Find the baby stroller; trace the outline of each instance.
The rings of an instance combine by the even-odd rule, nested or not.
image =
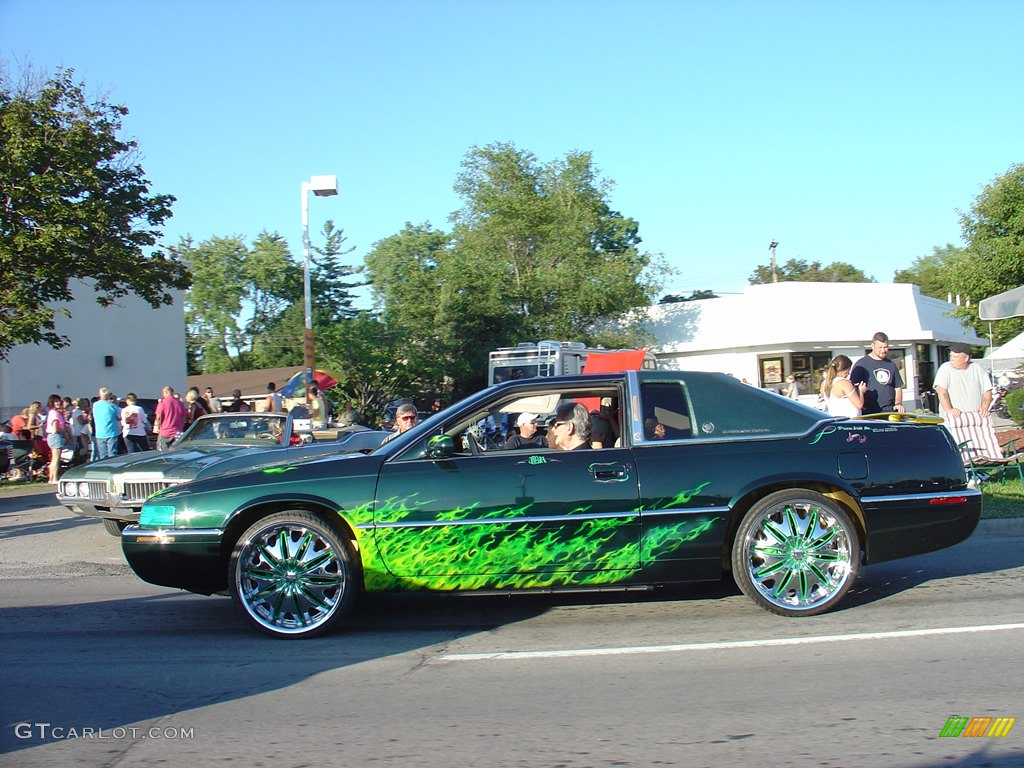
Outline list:
[[[25,482],[40,479],[45,481],[48,476],[48,462],[40,458],[34,449],[33,440],[20,440],[11,442],[5,442],[7,465],[2,477],[9,482]]]

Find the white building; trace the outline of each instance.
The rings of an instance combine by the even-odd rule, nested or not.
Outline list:
[[[6,420],[35,400],[45,401],[50,394],[73,397],[94,397],[103,385],[122,398],[130,390],[140,397],[159,398],[161,388],[168,383],[177,390],[183,389],[187,374],[183,301],[178,293],[174,304],[156,309],[134,294],[123,297],[107,308],[97,305],[92,286],[72,280],[72,287],[76,300],[65,307],[73,314],[70,318],[58,313],[55,320],[56,332],[69,337],[70,345],[58,350],[44,344],[21,345],[10,350],[7,361],[0,361],[0,419]]]
[[[781,282],[747,287],[742,294],[648,307],[648,330],[657,338],[653,350],[662,369],[724,371],[755,385],[780,391],[789,373],[795,375],[801,392],[815,399],[823,371],[836,354],[845,354],[855,362],[869,350],[873,333],[881,330],[890,338],[890,357],[900,367],[905,381],[904,396],[908,409],[913,409],[921,392],[931,387],[936,367],[947,359],[948,346],[956,341],[984,347],[988,342],[949,314],[955,307],[948,302],[922,295],[915,284]]]

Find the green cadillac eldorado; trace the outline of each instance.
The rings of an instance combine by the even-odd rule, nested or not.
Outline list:
[[[968,538],[979,520],[982,494],[968,487],[958,452],[948,432],[937,424],[837,418],[722,374],[667,371],[631,372],[517,380],[496,385],[442,411],[370,453],[341,454],[226,473],[165,489],[146,500],[138,522],[121,532],[122,548],[131,567],[145,581],[204,594],[229,593],[255,628],[277,636],[313,636],[342,622],[360,591],[405,590],[480,591],[605,589],[720,579],[726,570],[754,602],[777,615],[808,616],[836,607],[854,582],[860,566],[948,547]],[[480,424],[516,424],[516,414],[544,417],[566,413],[565,405],[582,404],[571,431],[583,435],[603,412],[612,432],[599,449],[561,450],[540,444],[510,450],[480,439]],[[547,429],[568,429],[562,419]]]

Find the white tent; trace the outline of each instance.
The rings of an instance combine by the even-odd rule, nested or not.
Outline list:
[[[991,322],[1024,315],[1024,285],[982,300],[979,304],[979,319],[989,321],[990,339],[992,335]],[[985,358],[993,376],[1019,368],[1024,367],[1024,334],[1021,334],[997,348],[991,348]]]
[[[991,372],[997,375],[1003,372],[1010,371],[1024,366],[1024,333],[1021,333],[1001,346],[990,350],[984,359],[986,366],[990,368]]]
[[[1024,286],[1022,286],[981,300],[979,304],[979,319],[988,321],[999,320],[1024,315]]]

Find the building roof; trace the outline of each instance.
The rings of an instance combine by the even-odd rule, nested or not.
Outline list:
[[[292,376],[304,369],[301,365],[277,368],[195,375],[187,376],[186,387],[197,387],[201,393],[210,386],[213,390],[216,397],[230,397],[234,389],[239,389],[245,399],[267,395],[267,384],[273,381],[279,390]]]
[[[742,294],[728,295],[717,298],[652,306],[646,310],[649,318],[646,324],[657,340],[654,352],[700,352],[814,344],[824,344],[833,348],[866,346],[875,332],[884,331],[893,343],[930,342],[950,343],[961,341],[976,346],[985,346],[988,342],[949,314],[955,307],[949,302],[922,295],[917,285],[898,283],[829,283],[781,282],[748,286]]]

